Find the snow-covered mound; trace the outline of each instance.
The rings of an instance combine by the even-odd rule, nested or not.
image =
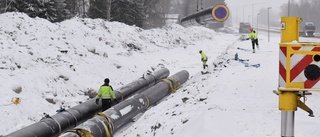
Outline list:
[[[1,109],[0,114],[1,118],[0,123],[7,123],[0,128],[0,135],[5,135],[38,121],[43,117],[43,113],[55,114],[57,109],[62,105],[68,108],[76,105],[89,99],[89,95],[97,90],[105,77],[110,78],[112,86],[116,89],[142,76],[145,72],[155,70],[162,67],[168,67],[172,75],[180,70],[185,69],[189,71],[191,75],[200,71],[202,66],[198,52],[201,49],[210,52],[215,50],[216,46],[221,46],[231,42],[237,38],[230,35],[230,39],[220,43],[214,43],[225,36],[208,29],[201,27],[195,27],[185,28],[176,24],[171,24],[162,28],[146,30],[136,27],[117,22],[110,22],[99,19],[87,19],[75,18],[59,23],[51,23],[46,20],[39,18],[29,18],[26,14],[20,13],[6,13],[0,15],[0,94],[1,92],[0,105]],[[14,97],[19,97],[21,100],[21,104],[15,105],[10,101]]]
[[[281,115],[278,109],[278,96],[271,92],[278,87],[279,44],[280,38],[279,34],[271,34],[270,43],[260,30],[259,38],[260,50],[256,49],[256,53],[252,53],[251,41],[238,41],[240,34],[227,34],[200,27],[191,27],[185,28],[176,24],[170,24],[162,28],[146,30],[116,22],[76,18],[59,23],[51,23],[45,20],[38,18],[33,19],[22,13],[6,13],[0,15],[0,124],[0,136],[8,134],[38,121],[43,117],[43,113],[54,115],[61,105],[69,108],[87,100],[96,92],[105,77],[110,78],[112,86],[116,89],[140,77],[147,72],[166,67],[170,70],[171,75],[182,70],[187,70],[190,74],[189,80],[175,93],[168,96],[156,105],[151,107],[135,122],[130,122],[115,133],[114,137],[192,137],[196,136],[209,137],[277,137],[281,135]],[[313,96],[308,96],[306,103],[314,111],[315,117],[310,118],[307,113],[299,109],[295,113],[295,137],[316,137],[320,136],[319,124],[319,95],[313,92]],[[204,51],[208,55],[209,73],[201,76],[202,64],[198,50]],[[10,101],[15,97],[19,97],[22,101],[16,105]],[[242,62],[234,60],[236,52],[240,59],[247,60]]]

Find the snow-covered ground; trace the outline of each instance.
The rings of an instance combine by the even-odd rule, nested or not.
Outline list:
[[[239,41],[239,34],[232,34],[218,33],[202,27],[191,27],[187,28],[174,24],[161,28],[146,30],[116,22],[107,22],[102,20],[80,19],[74,19],[54,24],[40,18],[32,19],[22,13],[8,13],[0,15],[0,116],[0,123],[5,123],[0,126],[0,135],[6,135],[38,121],[43,117],[43,112],[53,115],[60,106],[72,107],[89,99],[88,92],[96,92],[105,77],[110,78],[112,86],[116,89],[139,78],[148,71],[152,71],[165,67],[169,69],[171,75],[182,70],[187,70],[190,74],[189,80],[175,93],[170,95],[144,113],[137,122],[130,123],[116,132],[114,137],[191,137],[195,136],[210,137],[280,137],[280,112],[278,108],[278,96],[271,92],[277,88],[278,82],[278,67],[279,61],[278,52],[280,38],[274,36],[269,43],[266,36],[260,36],[260,50],[252,54],[250,41]],[[307,104],[315,111],[315,117],[311,118],[303,110],[296,111],[295,119],[295,137],[316,137],[320,135],[319,95],[315,92],[312,96],[308,96]],[[198,50],[203,50],[209,57],[210,74],[201,75],[202,64]],[[10,102],[13,97],[21,97],[21,104],[15,105]],[[249,59],[243,63],[234,60],[236,52],[240,59]],[[251,67],[258,63],[259,67]],[[247,62],[250,67],[244,67]]]

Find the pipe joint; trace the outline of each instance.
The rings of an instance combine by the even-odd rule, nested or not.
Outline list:
[[[80,128],[76,128],[74,129],[68,130],[64,133],[69,133],[67,132],[71,133],[70,132],[75,134],[79,136],[80,137],[94,137],[90,132],[84,129]]]

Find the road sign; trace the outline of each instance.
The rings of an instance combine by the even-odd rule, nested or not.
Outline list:
[[[288,44],[280,44],[279,61],[279,86],[283,88],[290,88],[311,89],[320,89],[320,67],[319,69],[320,63],[320,43],[302,43],[292,44],[286,43]]]

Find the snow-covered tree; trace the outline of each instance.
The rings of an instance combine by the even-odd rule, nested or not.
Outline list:
[[[91,18],[97,18],[108,19],[108,16],[107,15],[109,14],[107,9],[108,3],[108,1],[106,0],[90,0],[90,5],[88,15]]]
[[[171,6],[171,0],[160,0],[162,1],[156,0],[145,0],[144,5],[145,6],[146,20],[144,27],[149,28],[160,27],[164,25],[165,23],[165,14],[168,14]]]
[[[0,0],[0,13],[1,13],[5,12],[6,6],[6,1],[4,0]]]
[[[134,25],[136,21],[136,17],[137,13],[136,4],[130,1],[124,0],[116,0],[112,2],[111,19],[111,21],[117,21],[125,23],[129,25]]]
[[[54,22],[59,22],[71,17],[71,14],[69,10],[67,9],[66,8],[67,5],[65,0],[50,0],[49,2],[45,3],[46,11],[46,15],[45,15],[48,20]]]
[[[68,0],[64,1],[66,2],[66,9],[70,10],[69,11],[71,16],[73,16],[77,15],[77,9],[76,11],[77,7],[77,0]]]
[[[32,17],[42,16],[44,11],[45,11],[44,7],[42,2],[38,0],[11,0],[6,2],[6,7],[5,11],[8,12],[23,12]]]

